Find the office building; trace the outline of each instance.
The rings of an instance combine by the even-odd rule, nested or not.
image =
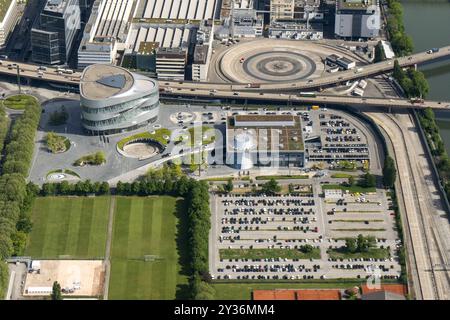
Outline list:
[[[40,13],[38,18],[31,31],[32,60],[37,63],[46,64],[63,64],[67,63],[69,58],[76,35],[80,27],[80,10],[78,0],[48,0]]]
[[[281,19],[293,19],[294,17],[295,0],[270,0],[270,19],[271,21]]]

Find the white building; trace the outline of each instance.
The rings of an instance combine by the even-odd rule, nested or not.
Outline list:
[[[381,17],[379,4],[379,0],[336,0],[335,35],[342,38],[374,38],[378,36],[381,27],[380,23]]]
[[[6,42],[10,34],[13,30],[17,23],[20,14],[17,0],[4,0],[0,2],[0,46],[3,46]]]
[[[293,19],[294,17],[295,0],[271,0],[270,3],[270,17],[271,21],[279,19]]]

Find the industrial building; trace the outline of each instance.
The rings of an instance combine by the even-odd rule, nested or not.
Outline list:
[[[264,23],[262,14],[257,14],[257,10],[253,8],[243,8],[242,2],[238,4],[242,5],[234,8],[232,17],[224,18],[220,26],[216,26],[214,32],[215,36],[219,39],[227,39],[231,35],[235,38],[252,38],[259,37],[263,36],[263,31]]]
[[[379,35],[380,27],[380,13],[379,0],[336,0],[336,7],[335,30],[335,35],[341,38],[367,38],[371,39],[376,37]]]
[[[301,40],[319,40],[323,39],[323,23],[309,23],[290,21],[273,21],[269,27],[269,37],[272,38],[290,39]]]
[[[132,18],[132,11],[135,4],[135,0],[95,0],[92,8],[91,15],[85,27],[82,39],[78,51],[78,67],[82,68],[92,64],[100,63],[109,64],[115,62],[117,51],[123,49],[127,34],[128,28]]]
[[[48,0],[40,13],[38,18],[32,28],[31,33],[32,60],[37,63],[48,64],[63,64],[67,62],[70,55],[75,37],[80,27],[80,9],[78,0]]]
[[[292,115],[236,115],[228,117],[226,127],[226,163],[229,165],[241,170],[247,170],[255,166],[277,166],[300,167],[304,166],[304,145],[300,117]]]
[[[15,0],[1,0],[0,3],[0,46],[3,46],[6,42],[10,34],[13,30],[17,23],[19,17],[19,13],[18,2]]]
[[[157,82],[144,76],[130,72],[123,68],[110,65],[96,64],[85,68],[81,77],[80,84],[80,98],[82,121],[82,125],[89,133],[96,134],[110,134],[132,130],[150,123],[156,121],[159,110],[159,90]]]
[[[290,1],[272,0],[271,2],[270,23],[268,31],[269,38],[275,38],[301,40],[318,40],[323,39],[323,24],[324,14],[319,12],[320,0],[300,0]]]
[[[348,70],[352,69],[356,67],[356,62],[348,58],[339,56],[340,55],[333,54],[326,57],[326,63],[332,67],[337,66],[338,66],[344,69],[344,70]]]

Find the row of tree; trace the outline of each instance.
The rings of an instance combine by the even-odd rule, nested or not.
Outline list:
[[[1,106],[0,109],[0,150],[3,150],[4,145],[9,126],[9,119],[6,115],[6,113],[3,106]]]
[[[189,244],[191,260],[192,277],[190,283],[192,298],[196,300],[209,300],[214,299],[214,289],[207,283],[210,279],[208,261],[209,232],[211,225],[208,185],[205,181],[192,181],[191,187],[186,198],[188,205],[187,211],[189,220],[188,233]]]
[[[53,183],[44,183],[39,193],[40,195],[45,196],[68,195],[74,195],[83,196],[95,194],[96,195],[102,195],[109,194],[110,190],[110,185],[106,182],[91,182],[89,179],[84,181],[79,181],[73,184],[68,183],[70,182],[65,181]]]
[[[411,37],[406,34],[403,22],[403,8],[401,4],[398,0],[388,0],[389,15],[387,25],[387,30],[392,47],[397,56],[403,56],[411,54],[413,50],[413,42]]]
[[[28,214],[32,201],[36,195],[34,185],[30,184],[26,185],[26,178],[30,167],[33,154],[35,134],[38,125],[41,112],[40,107],[36,102],[28,105],[23,114],[19,116],[12,126],[4,150],[4,156],[2,166],[2,174],[0,177],[0,259],[2,260],[14,255],[18,255],[22,254],[26,244],[26,233],[31,230],[31,223]]]
[[[425,98],[429,91],[429,85],[423,73],[420,71],[410,68],[405,71],[400,66],[397,59],[394,62],[394,67],[393,76],[399,84],[403,89],[407,97],[411,98],[416,97]]]
[[[439,128],[436,122],[435,118],[435,114],[431,108],[427,108],[419,111],[419,121],[421,126],[424,131],[427,141],[435,161],[436,165],[437,166],[442,184],[443,185],[448,198],[450,199],[450,160],[446,151],[444,143],[440,134]]]

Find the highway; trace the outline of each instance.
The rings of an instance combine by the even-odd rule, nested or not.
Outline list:
[[[404,99],[370,98],[347,96],[318,95],[315,97],[301,97],[297,95],[289,94],[284,94],[248,92],[239,92],[231,93],[228,91],[216,91],[197,89],[177,89],[170,92],[166,91],[161,94],[176,97],[202,97],[232,99],[241,99],[264,101],[271,101],[301,103],[306,103],[317,104],[322,106],[327,105],[342,105],[355,106],[378,107],[407,108],[424,108],[429,107],[435,109],[450,109],[450,102],[430,101],[425,101],[422,103],[412,103],[410,100]]]
[[[421,142],[416,128],[410,114],[408,112],[394,115],[377,113],[367,113],[385,132],[391,142],[394,153],[394,157],[398,168],[398,190],[399,204],[402,209],[402,220],[405,232],[406,246],[408,252],[409,264],[411,268],[410,273],[413,280],[416,299],[428,300],[449,299],[450,288],[449,271],[444,270],[448,265],[448,258],[450,246],[450,229],[449,222],[435,184],[432,178],[432,171],[426,157],[424,147]],[[437,270],[440,266],[445,266],[443,270]]]
[[[195,82],[183,81],[179,82],[173,81],[160,81],[160,87],[163,88],[199,89],[208,90],[212,88],[226,92],[239,91],[262,91],[266,92],[273,91],[277,91],[313,89],[357,79],[364,78],[374,75],[388,72],[393,70],[394,64],[393,59],[367,65],[363,67],[331,74],[325,77],[314,79],[289,82],[263,83],[258,84],[258,87],[249,88],[246,83],[217,83]],[[47,67],[47,71],[40,78],[37,72],[37,65],[32,64],[20,63],[12,61],[2,61],[0,68],[0,73],[8,75],[16,75],[16,67],[8,67],[9,64],[17,63],[22,71],[20,76],[32,79],[45,80],[50,82],[67,84],[72,85],[78,85],[81,76],[81,72],[76,72],[71,75],[58,75],[55,68]],[[401,67],[405,67],[450,57],[450,46],[446,46],[433,53],[421,52],[410,56],[397,58]]]

